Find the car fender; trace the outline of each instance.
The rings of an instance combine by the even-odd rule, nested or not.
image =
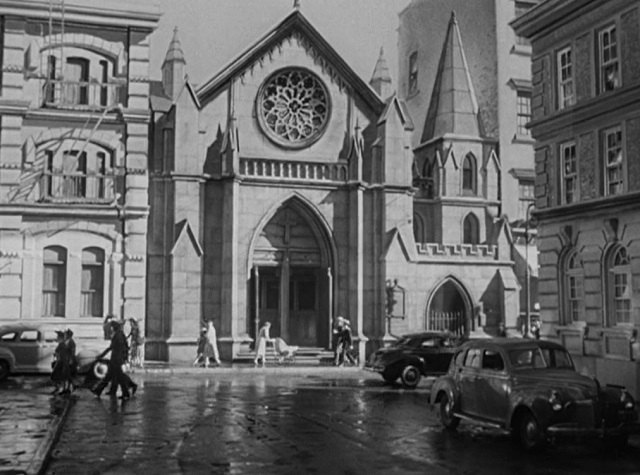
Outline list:
[[[526,409],[532,413],[543,427],[549,425],[553,415],[553,410],[549,401],[550,394],[548,390],[537,390],[531,387],[520,388],[512,392],[510,398],[510,413],[508,419],[513,427],[515,419],[522,410]]]
[[[0,360],[3,360],[8,362],[10,371],[13,372],[15,371],[15,358],[12,352],[8,350],[5,348],[0,347]]]
[[[458,404],[457,405],[458,397],[456,387],[452,378],[448,376],[444,376],[437,379],[432,386],[430,394],[430,401],[431,405],[439,403],[439,393],[445,392],[448,396],[454,403],[454,407],[457,408]]]

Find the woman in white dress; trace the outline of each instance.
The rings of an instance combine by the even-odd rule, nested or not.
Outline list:
[[[214,364],[218,366],[220,365],[220,361],[219,352],[217,344],[217,337],[216,330],[211,320],[209,320],[207,324],[206,336],[208,341],[212,348],[213,352],[213,356]]]
[[[257,366],[261,359],[262,367],[266,366],[265,365],[266,355],[266,348],[267,342],[273,342],[273,339],[269,336],[270,322],[265,322],[259,331],[256,341],[256,356],[253,363]]]

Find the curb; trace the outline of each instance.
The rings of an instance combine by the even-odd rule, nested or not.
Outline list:
[[[338,373],[363,371],[363,368],[358,366],[348,367],[342,367],[315,365],[311,366],[294,365],[290,366],[280,366],[276,365],[263,367],[255,367],[252,365],[240,365],[236,366],[232,366],[212,367],[208,368],[187,366],[148,366],[141,368],[131,368],[127,373],[134,374],[195,374],[202,375],[224,373],[262,373],[266,372],[271,373],[305,373],[312,374],[332,372]]]
[[[24,473],[30,475],[39,475],[44,473],[50,459],[51,453],[62,432],[69,413],[77,398],[69,396],[66,400],[62,413],[54,418],[48,429],[43,441],[39,446],[34,455],[31,462]]]

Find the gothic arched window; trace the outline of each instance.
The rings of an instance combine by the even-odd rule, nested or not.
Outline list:
[[[627,324],[631,323],[631,305],[633,294],[631,278],[630,259],[628,255],[627,248],[622,245],[617,244],[609,250],[605,258],[605,292],[607,308],[606,313],[608,326],[614,326],[620,324]]]
[[[473,213],[469,213],[465,218],[463,224],[463,243],[468,244],[479,244],[479,222],[477,218]]]
[[[463,160],[462,173],[462,185],[463,193],[469,193],[476,194],[477,190],[476,169],[476,161],[475,157],[471,154],[467,154]]]

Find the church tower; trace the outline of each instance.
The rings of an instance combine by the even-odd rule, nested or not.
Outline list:
[[[492,234],[492,224],[499,211],[498,180],[499,166],[495,150],[495,141],[484,137],[482,123],[479,117],[477,102],[467,63],[455,13],[451,13],[420,144],[415,149],[414,181],[419,189],[414,208],[419,220],[430,224],[424,230],[417,230],[416,241],[423,242],[474,244],[486,244]]]

